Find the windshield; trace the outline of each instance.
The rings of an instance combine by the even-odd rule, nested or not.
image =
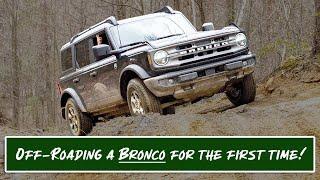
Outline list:
[[[142,43],[148,41],[153,41],[167,38],[184,34],[192,32],[196,32],[194,28],[185,17],[180,14],[172,15],[173,17],[160,16],[131,22],[112,27],[111,26],[111,31],[118,45],[121,47]]]

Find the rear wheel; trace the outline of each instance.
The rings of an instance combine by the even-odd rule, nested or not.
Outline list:
[[[133,79],[129,81],[127,88],[127,101],[131,115],[138,115],[145,114],[151,112],[157,113],[161,113],[160,103],[158,98],[151,93],[143,84],[140,79]]]
[[[228,98],[233,104],[237,106],[249,103],[254,101],[256,94],[256,85],[252,74],[250,74],[246,76],[240,82],[232,84],[231,87],[227,88],[226,94]]]
[[[70,130],[73,135],[78,136],[84,136],[88,134],[92,131],[93,125],[92,119],[86,114],[82,112],[75,102],[71,97],[67,102],[65,108],[65,117],[69,124]]]

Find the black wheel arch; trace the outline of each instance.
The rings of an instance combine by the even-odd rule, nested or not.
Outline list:
[[[61,113],[63,118],[65,118],[64,111],[65,106],[69,98],[75,99],[74,100],[75,102],[82,112],[87,112],[87,110],[83,100],[74,89],[70,88],[66,88],[62,93],[60,100]]]
[[[138,78],[142,80],[149,78],[150,78],[150,76],[141,66],[134,64],[130,64],[132,65],[129,65],[122,70],[120,74],[119,85],[120,93],[122,97],[122,98],[126,100],[126,96],[127,88],[128,84],[131,79]]]

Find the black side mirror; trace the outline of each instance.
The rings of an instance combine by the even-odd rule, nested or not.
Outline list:
[[[205,31],[210,31],[214,30],[214,26],[212,22],[208,22],[210,23],[204,23],[202,26],[202,30]]]
[[[96,60],[100,60],[107,57],[107,56],[111,54],[111,47],[109,45],[103,44],[99,44],[101,45],[97,45],[92,47],[94,56],[95,56]]]

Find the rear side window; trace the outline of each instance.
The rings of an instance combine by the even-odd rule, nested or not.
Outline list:
[[[75,46],[76,50],[76,59],[78,64],[80,68],[90,64],[90,55],[89,42],[91,42],[87,39],[85,40],[84,40],[80,42]]]
[[[71,48],[68,48],[64,50],[61,53],[61,65],[62,71],[64,71],[68,70],[72,68],[72,57]]]

